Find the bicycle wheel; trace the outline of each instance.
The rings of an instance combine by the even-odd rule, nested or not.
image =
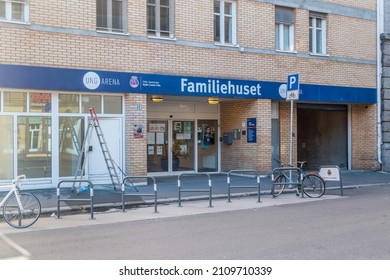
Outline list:
[[[32,194],[28,193],[19,193],[20,201],[23,207],[23,211],[22,212],[19,206],[15,194],[11,195],[7,200],[4,205],[3,210],[3,216],[6,222],[11,226],[17,228],[26,228],[32,225],[37,221],[40,216],[41,212],[41,205],[37,197]]]
[[[272,185],[271,192],[272,196],[275,197],[279,196],[283,191],[287,183],[287,178],[283,175],[278,175],[274,180],[274,184]]]
[[[314,198],[318,198],[322,196],[325,192],[325,183],[323,179],[318,175],[314,174],[307,174],[304,178],[302,182],[302,184],[303,192],[309,197]]]

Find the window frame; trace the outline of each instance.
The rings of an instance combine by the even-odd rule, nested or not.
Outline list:
[[[214,7],[216,2],[219,2],[219,13],[214,12],[213,10],[214,28],[214,42],[217,44],[232,46],[237,46],[237,3],[236,1],[228,0],[214,0]],[[231,42],[226,42],[225,39],[225,32],[226,34],[225,25],[225,18],[229,15],[225,13],[225,3],[231,3],[232,5],[231,24],[231,33],[232,31],[231,38]],[[216,17],[219,17],[219,41],[216,40],[216,28],[215,24],[216,20]]]
[[[281,7],[275,7],[275,48],[277,51],[294,52],[295,48],[295,34],[294,36],[295,27],[294,29],[295,21],[294,17],[295,15],[293,9]],[[281,12],[283,11],[288,12],[292,14],[292,19],[281,18],[277,16],[277,10]],[[285,38],[286,32],[288,32],[288,41],[286,45]]]
[[[5,5],[4,6],[4,17],[0,17],[0,21],[4,21],[16,23],[29,23],[29,0],[0,0],[1,3],[2,1]],[[23,5],[23,10],[22,15],[23,19],[16,19],[12,18],[13,12],[13,7],[12,7],[14,3]]]
[[[326,48],[327,44],[326,40],[327,40],[326,32],[327,34],[326,25],[326,15],[310,14],[309,17],[309,50],[310,54],[317,55],[327,55],[327,50]],[[318,50],[317,45],[319,44],[318,40],[321,40],[320,44],[321,50]],[[321,38],[318,38],[317,33],[319,30],[321,33]],[[317,27],[317,21],[320,21],[320,27]]]
[[[105,32],[110,33],[123,34],[127,33],[127,6],[128,0],[97,0],[96,3],[96,28],[97,32]],[[122,3],[121,20],[121,28],[119,29],[113,28],[114,23],[113,6],[113,2],[117,1],[115,2],[120,2]],[[107,4],[106,5],[106,14],[104,15],[106,18],[106,26],[98,26],[99,22],[98,7],[98,1],[102,1]]]
[[[173,39],[175,38],[174,31],[174,0],[168,0],[168,30],[161,30],[161,10],[162,6],[166,8],[166,5],[161,5],[161,1],[159,0],[155,0],[155,3],[149,3],[149,1],[146,1],[146,6],[147,4],[146,11],[146,21],[147,33],[148,37],[166,38]],[[153,6],[154,8],[154,24],[155,24],[154,28],[150,28],[149,25],[149,8]]]

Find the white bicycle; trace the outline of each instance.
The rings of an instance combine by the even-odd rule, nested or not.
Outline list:
[[[13,180],[11,185],[2,185],[2,187],[11,187],[10,191],[7,194],[0,203],[0,207],[3,207],[3,211],[2,213],[5,220],[9,225],[15,228],[26,228],[32,225],[37,221],[40,216],[41,212],[41,206],[40,202],[36,196],[30,193],[22,192],[20,190],[20,182],[26,179],[26,175],[20,175]]]

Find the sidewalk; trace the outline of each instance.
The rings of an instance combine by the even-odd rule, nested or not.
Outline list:
[[[341,171],[341,181],[343,189],[347,189],[382,184],[390,184],[390,173],[370,171]],[[95,211],[99,209],[121,208],[122,204],[122,193],[120,189],[113,190],[112,185],[95,185],[93,193],[94,207]],[[178,205],[178,176],[170,176],[168,177],[156,177],[156,181],[159,205],[168,204],[173,204]],[[231,188],[232,202],[238,196],[243,197],[257,194],[257,183],[255,179],[243,176],[232,176],[230,182],[231,186],[249,186],[250,188]],[[51,214],[57,211],[57,188],[33,190],[29,191],[37,196],[41,203],[43,214]],[[227,202],[228,189],[227,174],[210,174],[213,200],[217,198],[222,198]],[[197,176],[181,177],[181,189],[209,189],[208,184],[208,176]],[[89,210],[90,206],[90,202],[86,201],[64,201],[60,203],[61,209],[61,214],[72,210],[76,212]],[[135,194],[126,198],[126,204],[130,204],[135,207],[137,206],[153,204],[153,196],[140,196],[132,187],[129,192],[126,188],[126,193],[130,193]],[[61,199],[88,199],[90,196],[90,192],[86,191],[78,193],[67,187],[61,188]],[[183,202],[191,200],[208,200],[208,192],[185,192],[180,195]],[[261,178],[260,183],[261,197],[269,197],[272,184],[271,176]],[[340,182],[336,182],[328,181],[326,195],[340,195]],[[152,183],[146,187],[139,187],[139,193],[143,193],[153,194]],[[208,205],[208,201],[204,201],[203,204]],[[257,197],[251,198],[256,201]]]

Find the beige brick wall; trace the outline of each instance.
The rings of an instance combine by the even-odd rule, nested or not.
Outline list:
[[[343,62],[322,57],[308,56],[308,20],[309,10],[295,9],[295,47],[298,54],[273,53],[275,48],[274,5],[248,0],[238,0],[237,5],[237,43],[245,49],[243,53],[237,48],[217,48],[213,41],[213,2],[205,0],[175,1],[175,37],[180,43],[170,40],[154,40],[146,38],[146,1],[128,1],[128,35],[109,35],[96,32],[96,9],[94,0],[47,1],[47,0],[30,1],[30,25],[0,24],[0,63],[116,71],[198,76],[284,82],[288,74],[300,73],[300,83],[376,88],[376,64]],[[239,128],[248,117],[256,117],[258,121],[258,145],[246,143],[246,139],[237,141],[231,146],[222,145],[222,165],[224,170],[235,168],[256,168],[265,172],[271,168],[270,109],[270,100],[224,101],[221,105],[221,132]],[[374,21],[329,14],[327,18],[327,50],[331,58],[338,57],[376,61],[375,43],[376,29]],[[353,168],[370,168],[374,163],[372,159],[376,156],[376,121],[375,106],[369,106],[368,111],[364,106],[352,105],[352,156]],[[146,173],[146,139],[134,139],[132,129],[135,122],[146,123],[146,96],[127,95],[126,106],[127,171]],[[281,155],[288,154],[289,142],[289,103],[282,103],[280,109],[281,131]],[[326,0],[326,2],[375,10],[376,0]],[[142,112],[133,112],[136,101],[144,105]],[[45,25],[48,31],[37,28]],[[256,52],[248,52],[248,48],[253,48]],[[239,160],[231,161],[232,155]],[[194,43],[202,43],[197,46],[190,46]],[[370,133],[364,133],[368,126]]]
[[[351,106],[351,123],[352,159],[352,169],[380,169],[377,159],[377,144],[376,140],[377,135],[376,116],[376,105],[368,105],[360,104]]]
[[[375,77],[376,69],[375,65],[348,63],[318,59],[301,58],[294,56],[242,53],[238,51],[198,48],[160,43],[151,43],[135,41],[119,38],[96,37],[57,33],[49,33],[13,28],[0,28],[0,37],[10,39],[1,42],[0,63],[45,66],[53,66],[67,68],[95,69],[132,72],[161,73],[200,76],[226,77],[240,79],[279,81],[285,81],[288,74],[297,72],[301,74],[301,83],[313,83],[330,84],[343,86],[372,87],[376,86]]]
[[[376,25],[375,21],[366,20],[348,17],[333,15],[328,15],[327,20],[327,33],[328,53],[335,56],[359,59],[376,60],[376,52],[372,50],[376,50]]]
[[[72,28],[84,30],[96,30],[96,1],[92,0],[86,0],[84,1],[76,0],[58,1],[50,0],[40,0],[36,1],[29,1],[30,7],[30,23],[36,25],[41,25]]]
[[[290,124],[291,106],[290,102],[279,102],[280,137],[280,145],[279,149],[280,153],[280,159],[285,163],[289,163],[290,155]],[[293,131],[295,135],[293,138],[293,149],[292,160],[294,166],[297,159],[297,138],[298,134],[297,130],[296,103],[294,107],[293,126]]]
[[[147,172],[147,161],[146,163],[147,148],[147,95],[141,94],[133,94],[129,95],[125,95],[125,112],[126,116],[125,125],[126,161],[126,169],[125,173],[134,176],[144,176]],[[143,138],[134,138],[134,127],[137,125],[143,125]]]
[[[147,27],[146,14],[147,8],[146,1],[128,1],[128,33],[132,35],[145,36],[147,32],[146,33]],[[92,0],[87,0],[90,1]]]
[[[180,3],[176,0],[175,13],[175,36],[177,40],[181,40],[195,42],[209,43],[214,41],[214,37],[213,26],[214,22],[213,11],[214,8],[213,1],[205,0],[194,0],[180,1]]]
[[[267,50],[275,49],[275,37],[274,33],[275,27],[275,14],[273,5],[249,0],[245,0],[243,1],[238,1],[237,8],[237,41],[240,46],[244,47],[268,49]]]
[[[257,143],[248,143],[246,135],[242,136],[240,140],[234,140],[232,145],[222,144],[221,153],[221,161],[222,171],[227,171],[235,169],[253,169],[262,172],[269,172],[271,166],[271,100],[243,100],[224,102],[221,105],[221,134],[228,132],[233,132],[233,129],[239,129],[247,131],[247,127],[242,127],[242,123],[246,123],[248,118],[256,118],[257,122]]]

